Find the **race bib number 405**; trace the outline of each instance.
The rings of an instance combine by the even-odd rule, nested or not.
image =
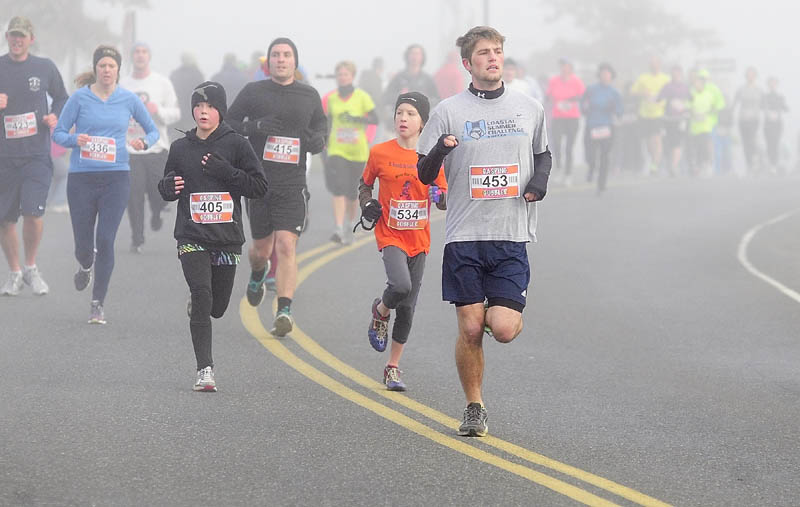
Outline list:
[[[388,220],[388,224],[390,228],[398,230],[413,230],[424,229],[428,222],[428,200],[400,200],[390,199],[390,212]]]
[[[470,186],[472,199],[497,199],[514,198],[519,197],[520,193],[519,178],[519,167],[516,163],[512,165],[474,166],[470,166]]]
[[[297,138],[273,136],[269,136],[266,141],[263,154],[263,160],[281,163],[292,164],[297,165],[300,160],[300,140]]]
[[[108,137],[92,136],[89,142],[80,149],[80,157],[81,159],[98,161],[112,163],[116,162],[116,146],[115,139]]]
[[[226,223],[233,222],[234,203],[229,192],[205,192],[203,193],[194,193],[190,194],[190,211],[193,222],[201,224]]]
[[[35,113],[32,112],[18,115],[9,115],[4,117],[5,134],[7,139],[12,139],[23,138],[37,135],[38,131],[37,126],[37,122]]]

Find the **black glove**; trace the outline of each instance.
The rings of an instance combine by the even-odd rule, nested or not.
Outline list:
[[[229,162],[218,155],[209,152],[201,161],[205,173],[219,180],[226,181],[232,177],[235,173],[235,169]]]
[[[259,119],[250,121],[244,123],[244,131],[245,135],[250,136],[254,134],[269,135],[275,135],[280,134],[284,126],[282,120],[276,116],[266,116]]]
[[[530,193],[534,194],[536,197],[532,202],[537,201],[541,201],[544,197],[546,193],[546,190],[542,190],[534,186],[534,182],[532,179],[526,186],[524,190],[523,195]]]
[[[347,112],[345,112],[340,114],[338,119],[343,122],[350,123],[364,124],[368,121],[366,117],[360,117],[354,116]]]
[[[380,203],[375,199],[370,199],[364,206],[362,210],[362,214],[363,218],[371,222],[377,221],[382,215],[382,207]]]
[[[175,178],[176,174],[174,171],[170,171],[159,181],[158,186],[159,192],[164,199],[171,201],[177,199],[175,184]]]
[[[437,142],[436,149],[440,151],[443,155],[447,155],[454,149],[458,146],[458,142],[454,147],[449,147],[444,144],[444,139],[453,134],[442,134]]]
[[[301,149],[307,152],[314,154],[320,153],[325,147],[325,139],[324,135],[307,128],[304,131],[303,138],[301,142]]]

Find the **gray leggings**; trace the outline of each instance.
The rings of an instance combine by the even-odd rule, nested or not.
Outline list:
[[[395,320],[392,333],[392,339],[401,344],[406,344],[410,332],[417,299],[424,271],[426,256],[424,252],[409,258],[407,254],[399,248],[394,246],[387,246],[382,251],[382,256],[387,276],[387,286],[382,297],[383,304],[388,308],[396,310]]]

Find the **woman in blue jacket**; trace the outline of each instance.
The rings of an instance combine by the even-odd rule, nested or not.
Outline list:
[[[116,233],[127,204],[130,190],[129,157],[126,147],[126,136],[131,116],[145,129],[146,137],[129,142],[134,149],[142,150],[154,144],[160,138],[157,129],[142,101],[134,94],[118,86],[121,56],[114,47],[99,46],[93,54],[93,71],[77,77],[76,82],[81,87],[70,98],[65,105],[53,135],[55,143],[68,148],[74,148],[71,155],[67,189],[75,246],[75,255],[80,266],[73,279],[77,290],[85,290],[95,273],[89,323],[105,325],[103,306],[114,264],[114,244]],[[75,133],[69,133],[74,125]]]
[[[605,191],[609,163],[610,153],[614,143],[614,129],[615,119],[623,114],[623,106],[621,94],[611,85],[616,74],[610,64],[604,63],[598,67],[598,82],[588,87],[581,100],[581,109],[586,118],[584,138],[586,157],[589,168],[587,180],[591,181],[596,170],[598,174],[598,193]]]

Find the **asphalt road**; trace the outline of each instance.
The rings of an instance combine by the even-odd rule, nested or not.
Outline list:
[[[633,180],[598,197],[589,188],[553,189],[539,210],[539,243],[528,247],[534,271],[523,334],[509,346],[487,341],[485,391],[491,439],[461,439],[453,431],[464,404],[453,360],[455,312],[439,299],[443,222],[437,221],[414,326],[401,367],[410,390],[404,395],[386,394],[379,385],[385,357],[369,348],[365,331],[371,301],[384,287],[383,267],[371,237],[346,250],[326,243],[331,227],[328,198],[317,173],[312,176],[312,227],[300,242],[302,282],[293,305],[298,330],[280,341],[265,334],[271,323],[270,299],[256,311],[239,306],[249,269],[243,263],[228,313],[213,325],[218,394],[193,393],[194,360],[184,307],[188,294],[168,226],[149,235],[144,255],[130,254],[127,218],[118,234],[116,267],[106,305],[107,326],[87,326],[90,294],[75,292],[71,281],[75,266],[68,215],[48,214],[39,265],[51,287],[50,295],[0,298],[0,505],[559,505],[616,503],[622,505],[797,505],[800,500],[800,337],[800,303],[746,269],[739,256],[743,235],[759,224],[798,207],[799,179]],[[749,265],[787,289],[800,291],[800,214],[760,228],[744,249]]]

